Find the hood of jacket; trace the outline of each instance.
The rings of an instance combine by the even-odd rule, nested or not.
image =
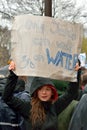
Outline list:
[[[54,100],[56,100],[58,98],[58,94],[56,89],[52,81],[50,80],[52,79],[41,77],[35,77],[32,82],[30,88],[30,95],[33,96],[33,93],[39,88],[45,85],[48,85],[52,90],[54,94],[53,99]]]

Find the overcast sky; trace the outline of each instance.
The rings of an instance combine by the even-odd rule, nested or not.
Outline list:
[[[77,6],[79,6],[84,5],[82,6],[87,7],[87,0],[76,0]]]

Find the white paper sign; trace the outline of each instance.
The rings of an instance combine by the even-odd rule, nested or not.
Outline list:
[[[12,30],[11,35],[11,40],[12,44],[11,55],[16,64],[16,74],[18,75],[33,76],[46,77],[54,79],[74,81],[76,80],[76,72],[74,71],[74,67],[77,61],[78,54],[80,53],[81,49],[82,40],[83,34],[83,29],[81,24],[74,24],[60,20],[49,17],[42,16],[24,15],[19,15],[21,16],[16,16],[14,21]]]
[[[81,66],[84,67],[85,67],[86,61],[86,53],[80,53],[78,57],[81,63]]]

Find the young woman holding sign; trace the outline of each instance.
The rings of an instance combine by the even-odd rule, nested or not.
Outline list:
[[[72,100],[77,98],[78,94],[78,91],[79,87],[78,82],[70,82],[68,89],[65,93],[65,94],[60,97],[58,97],[57,90],[56,90],[54,85],[50,79],[44,78],[35,77],[33,80],[30,88],[31,100],[30,102],[21,100],[18,98],[13,96],[13,92],[15,88],[18,78],[19,77],[12,72],[16,69],[15,64],[12,60],[9,66],[10,75],[9,76],[7,82],[2,98],[12,109],[18,111],[24,118],[26,122],[26,126],[27,126],[26,130],[58,130],[58,117],[59,113],[61,113],[69,104]],[[77,64],[75,70],[78,71],[78,75],[79,73],[80,66],[78,65]],[[79,74],[77,77],[79,82]]]

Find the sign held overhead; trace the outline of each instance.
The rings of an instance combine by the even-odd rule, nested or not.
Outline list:
[[[11,33],[11,58],[15,61],[16,65],[16,69],[15,73],[18,75],[33,76],[45,77],[55,79],[71,81],[76,81],[76,72],[74,71],[74,67],[77,61],[78,56],[79,52],[80,54],[82,41],[83,33],[83,28],[81,24],[72,23],[57,19],[49,17],[43,16],[23,15],[19,15],[21,16],[16,16],[14,21],[13,26]]]

